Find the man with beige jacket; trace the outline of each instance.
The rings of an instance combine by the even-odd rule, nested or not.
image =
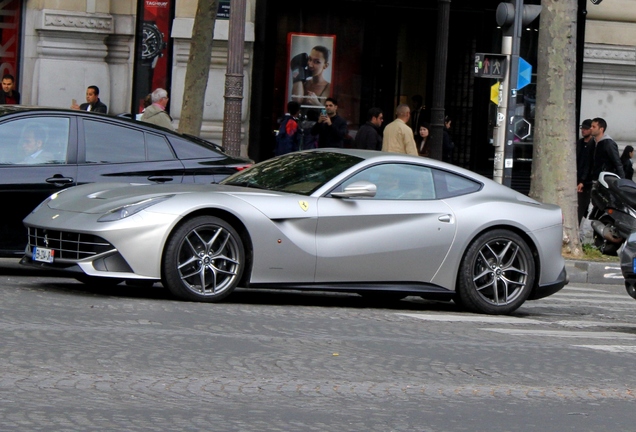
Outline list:
[[[383,136],[382,151],[408,154],[417,156],[418,154],[413,132],[411,128],[407,124],[410,117],[410,107],[406,104],[400,104],[396,109],[397,118],[385,128]]]

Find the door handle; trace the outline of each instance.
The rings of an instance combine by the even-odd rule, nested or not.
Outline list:
[[[74,182],[74,179],[72,178],[57,176],[53,176],[53,177],[48,178],[45,180],[47,183],[56,184],[69,184]]]
[[[154,182],[163,183],[173,181],[173,179],[172,177],[164,176],[150,176],[149,175],[148,180]]]
[[[442,215],[438,217],[438,219],[440,222],[444,222],[449,223],[452,221],[451,215],[445,214],[447,215]]]

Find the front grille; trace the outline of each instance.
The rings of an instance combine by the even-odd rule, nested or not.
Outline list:
[[[31,250],[35,246],[54,250],[56,259],[80,260],[94,256],[114,249],[112,245],[102,238],[95,235],[51,230],[29,227],[28,232],[29,245]]]

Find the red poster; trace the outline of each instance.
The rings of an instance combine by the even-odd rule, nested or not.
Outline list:
[[[134,94],[139,113],[143,108],[143,98],[157,88],[163,88],[169,91],[170,85],[170,57],[171,46],[169,39],[172,21],[174,0],[144,0],[142,13],[137,28],[138,47],[136,59],[136,73]]]
[[[21,32],[21,10],[22,0],[5,0],[0,3],[0,77],[10,73],[17,80],[18,78],[19,45]]]

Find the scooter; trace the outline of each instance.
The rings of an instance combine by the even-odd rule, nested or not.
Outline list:
[[[602,254],[616,256],[630,234],[636,231],[636,183],[631,180],[623,179],[611,172],[601,172],[597,181],[592,188],[591,195],[592,209],[588,217],[594,232],[593,234],[594,244]]]
[[[606,255],[620,256],[621,270],[625,280],[625,285],[627,292],[632,298],[636,299],[636,183],[627,179],[621,179],[618,175],[608,172],[601,172],[598,181],[594,183],[591,194],[592,209],[588,217],[594,232],[593,236],[594,244],[600,252]]]

